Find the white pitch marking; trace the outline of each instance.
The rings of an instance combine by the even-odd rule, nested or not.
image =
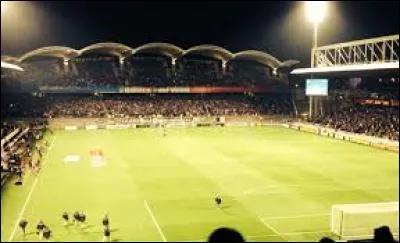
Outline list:
[[[315,217],[330,216],[330,214],[306,214],[304,215],[298,215],[290,216],[274,217],[263,217],[264,219],[269,220],[285,219],[300,218],[306,218]]]
[[[280,235],[293,235],[310,234],[316,234],[327,233],[331,233],[331,231],[306,231],[304,232],[292,232],[284,233],[280,233]],[[245,237],[247,238],[251,238],[268,237],[275,236],[277,235],[268,234],[266,235],[255,235]]]
[[[158,231],[161,236],[163,241],[166,242],[167,242],[167,240],[164,234],[161,229],[161,228],[157,221],[155,217],[146,200],[144,200],[144,204],[152,219]]]
[[[258,217],[259,221],[263,223],[266,227],[271,229],[276,235],[281,236],[281,234],[273,227],[262,219],[263,218]]]
[[[16,232],[18,225],[19,221],[20,221],[28,203],[29,202],[34,189],[38,181],[38,178],[36,177],[33,184],[31,189],[22,208],[18,216],[15,226],[9,239],[8,242],[11,242]]]
[[[36,177],[29,193],[21,210],[19,214],[14,228],[12,232],[8,241],[9,242],[11,242],[14,237],[15,234],[18,227],[19,221],[20,221],[25,210],[29,202],[35,187],[38,181],[38,177]],[[41,171],[42,171],[44,166],[46,163],[47,156],[50,151],[54,145],[55,137],[54,137],[48,151],[47,152],[45,156],[46,156],[46,160],[45,158],[44,160]]]

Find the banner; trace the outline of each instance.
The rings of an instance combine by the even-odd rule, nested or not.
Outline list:
[[[213,87],[202,87],[196,86],[198,87],[190,87],[190,93],[239,93],[250,92],[254,93],[261,92],[265,92],[270,91],[270,89],[263,87],[248,87],[244,86],[234,87],[217,87],[219,86]]]
[[[156,93],[190,93],[190,88],[188,87],[164,87],[162,88],[153,88],[153,92]]]
[[[86,130],[96,130],[97,129],[97,125],[87,125],[85,126]]]
[[[69,131],[73,130],[77,130],[77,126],[65,126],[65,130]]]
[[[39,91],[45,93],[90,93],[95,91],[90,88],[74,87],[67,87],[49,86],[41,86],[40,88],[39,86]]]
[[[40,86],[38,90],[44,93],[95,93],[93,92],[100,93],[122,93],[124,92],[124,88],[119,86],[110,87],[104,88],[106,87],[97,87],[93,88],[87,87],[72,87],[52,86]]]
[[[106,125],[106,128],[109,129],[124,129],[129,128],[132,126],[128,124],[116,124],[114,125]]]
[[[152,93],[152,88],[150,87],[125,87],[124,90],[125,93]]]
[[[116,87],[101,88],[97,88],[99,87],[94,88],[94,91],[98,93],[124,93],[124,87],[122,86],[114,86]]]
[[[155,87],[133,86],[118,86],[105,88],[99,87],[90,88],[88,87],[72,87],[50,86],[40,86],[38,91],[45,93],[239,93],[250,92],[254,93],[269,92],[276,92],[280,91],[273,86],[265,87],[258,87],[236,86],[218,86],[212,87],[204,86],[188,87],[190,86],[174,87]]]
[[[397,100],[387,100],[381,99],[365,98],[361,98],[359,99],[355,99],[355,102],[360,104],[367,105],[374,105],[387,106],[398,107],[399,105],[399,101]]]

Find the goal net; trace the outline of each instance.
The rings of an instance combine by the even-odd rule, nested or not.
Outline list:
[[[393,235],[398,237],[399,233],[399,201],[395,202],[376,203],[358,204],[349,204],[333,205],[331,209],[331,231],[342,239],[360,239],[369,237],[369,238],[373,236],[374,229],[384,225],[389,227]]]

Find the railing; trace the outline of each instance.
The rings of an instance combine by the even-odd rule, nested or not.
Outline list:
[[[3,145],[13,138],[20,130],[21,129],[17,128],[15,130],[10,133],[2,139],[1,140],[1,147],[3,147]]]

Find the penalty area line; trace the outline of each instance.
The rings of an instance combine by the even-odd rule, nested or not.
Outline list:
[[[33,192],[35,188],[38,181],[38,176],[37,176],[34,181],[32,186],[27,197],[23,206],[18,216],[13,230],[9,238],[8,242],[11,242],[13,239],[15,235],[16,231],[18,227],[19,222],[21,219],[29,202]],[[42,167],[46,164],[48,154],[52,148],[54,144],[55,138],[55,136],[54,136],[51,144],[45,156],[45,158]]]

